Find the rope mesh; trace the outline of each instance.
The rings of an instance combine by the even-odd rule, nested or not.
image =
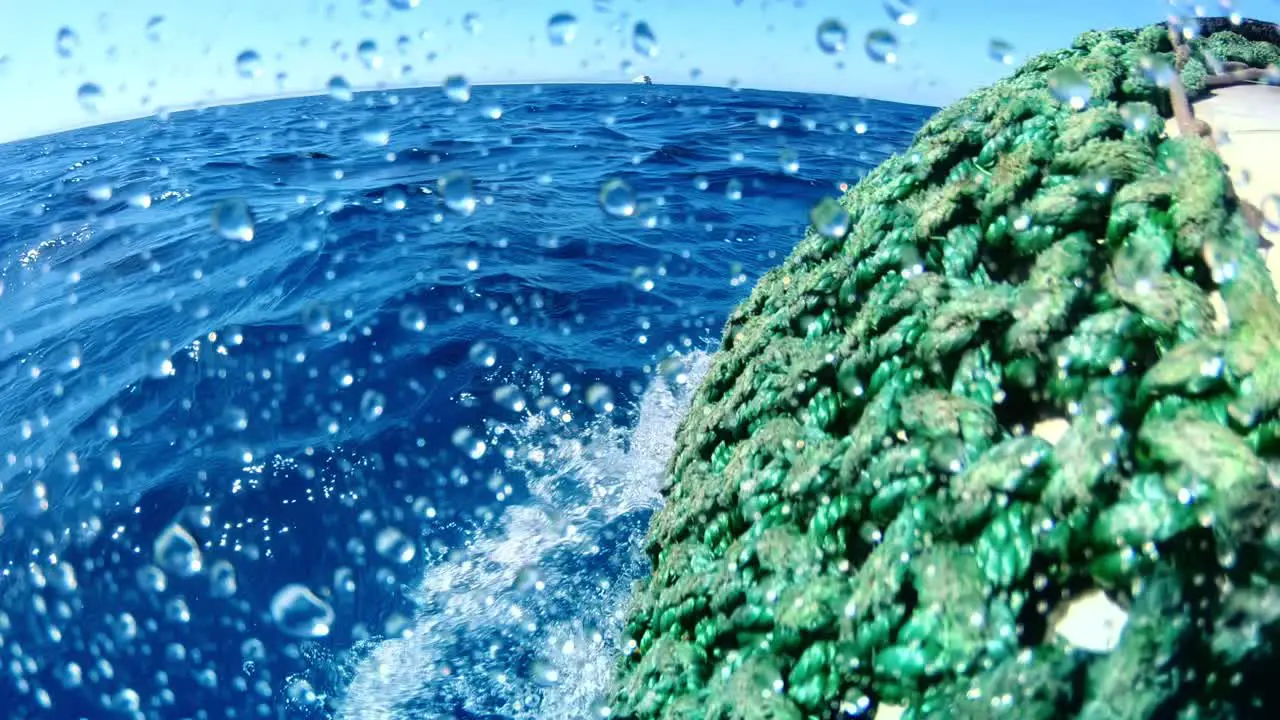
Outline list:
[[[648,536],[653,575],[637,589],[626,630],[634,645],[619,664],[612,717],[796,719],[871,716],[883,705],[905,706],[907,718],[1214,718],[1243,716],[1278,693],[1266,683],[1280,618],[1280,528],[1275,481],[1280,442],[1280,305],[1222,163],[1206,137],[1165,137],[1170,101],[1151,69],[1176,62],[1168,31],[1155,28],[1084,33],[1070,49],[1035,57],[1011,77],[943,109],[919,132],[912,147],[871,172],[841,200],[850,222],[840,238],[810,231],[784,263],[766,275],[727,323],[721,350],[679,435],[664,506]],[[1101,589],[1127,609],[1128,620],[1117,646],[1107,653],[1073,649],[1052,631],[1052,618],[1076,598]],[[1191,40],[1182,80],[1192,95],[1205,89],[1206,58],[1260,68],[1280,62],[1280,47],[1220,27]],[[1065,67],[1087,80],[1092,100],[1079,111],[1060,99]]]

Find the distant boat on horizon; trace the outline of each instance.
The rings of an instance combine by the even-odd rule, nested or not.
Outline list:
[[[649,75],[640,75],[632,79],[632,83],[651,85],[654,83]]]

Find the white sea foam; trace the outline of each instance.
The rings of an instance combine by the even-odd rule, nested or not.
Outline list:
[[[683,358],[683,373],[656,377],[639,402],[631,424],[618,425],[602,420],[573,435],[551,427],[546,414],[530,415],[522,425],[496,427],[491,438],[496,447],[509,447],[508,470],[523,475],[529,486],[529,500],[508,508],[492,526],[475,531],[461,548],[430,564],[415,591],[421,606],[410,633],[374,643],[359,655],[338,716],[347,720],[388,720],[454,717],[459,709],[484,717],[576,719],[601,716],[603,697],[613,670],[632,584],[649,570],[642,550],[648,519],[661,503],[661,488],[677,428],[711,359],[698,351]]]

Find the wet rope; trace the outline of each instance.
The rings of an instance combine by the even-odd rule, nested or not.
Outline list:
[[[912,147],[874,170],[841,200],[850,222],[838,238],[812,228],[784,264],[768,273],[728,321],[721,349],[678,436],[664,508],[650,526],[651,577],[637,589],[612,704],[613,718],[796,719],[873,716],[879,707],[904,706],[908,718],[1197,718],[1242,716],[1279,693],[1270,677],[1280,625],[1280,519],[1276,483],[1280,449],[1280,308],[1250,228],[1210,139],[1197,132],[1166,138],[1163,121],[1211,84],[1203,57],[1264,69],[1280,61],[1280,46],[1248,37],[1252,26],[1208,31],[1188,42],[1176,99],[1142,71],[1153,60],[1172,64],[1179,45],[1164,27],[1085,33],[1070,49],[1034,57],[1012,77],[941,110],[919,133]],[[1051,628],[1071,600],[1099,590],[1127,609],[1128,621],[1115,649],[1092,652],[1069,647]],[[1077,111],[1053,90],[1073,76],[1087,81],[1092,101]]]

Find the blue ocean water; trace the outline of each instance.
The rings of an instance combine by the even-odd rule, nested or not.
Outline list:
[[[574,718],[598,715],[630,583],[647,570],[638,548],[656,506],[671,437],[729,311],[802,235],[810,209],[905,145],[932,109],[828,96],[652,86],[475,87],[470,103],[453,103],[436,89],[366,92],[349,102],[317,97],[231,106],[102,126],[0,146],[0,705],[10,718],[433,718]]]

